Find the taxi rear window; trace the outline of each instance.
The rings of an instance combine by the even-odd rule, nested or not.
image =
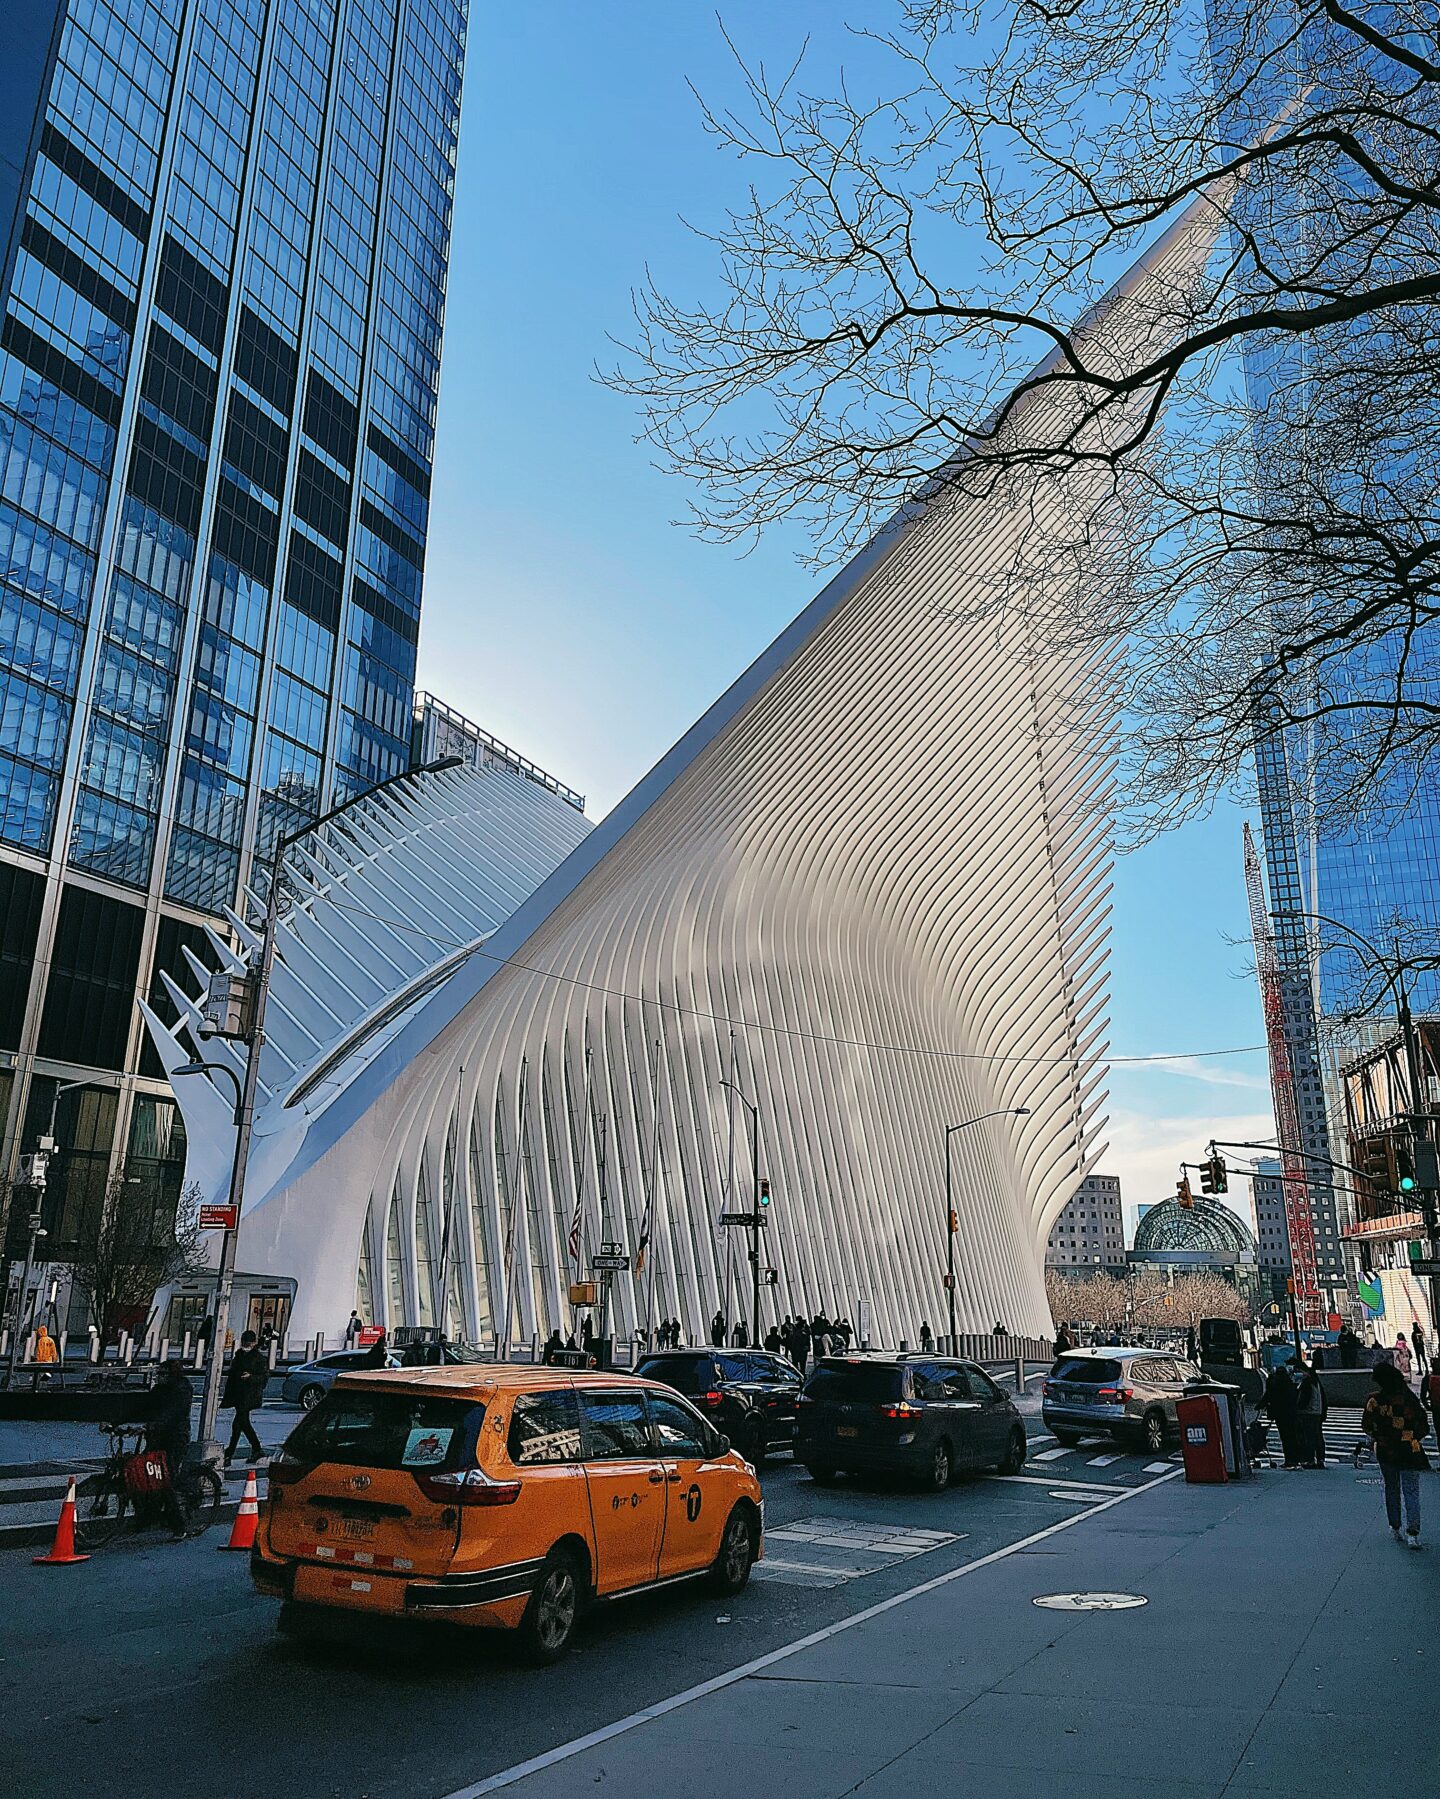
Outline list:
[[[474,1465],[477,1439],[485,1417],[485,1406],[474,1401],[401,1390],[382,1392],[337,1388],[321,1400],[287,1440],[286,1452],[311,1466],[322,1462],[395,1470],[455,1469]]]

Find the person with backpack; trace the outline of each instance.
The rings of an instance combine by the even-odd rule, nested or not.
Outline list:
[[[252,1464],[263,1456],[263,1447],[252,1423],[251,1412],[262,1403],[269,1372],[267,1357],[259,1350],[255,1331],[247,1330],[242,1334],[240,1346],[233,1358],[227,1374],[221,1404],[234,1410],[231,1435],[225,1454],[225,1464],[228,1470],[234,1460],[242,1434],[250,1445],[248,1460]]]
[[[1375,1389],[1367,1399],[1362,1418],[1362,1429],[1374,1441],[1376,1458],[1383,1476],[1387,1520],[1395,1542],[1407,1542],[1412,1550],[1421,1550],[1419,1473],[1431,1466],[1422,1444],[1429,1428],[1425,1412],[1404,1378],[1392,1364],[1380,1363],[1373,1369]],[[1402,1501],[1405,1529],[1402,1535]]]

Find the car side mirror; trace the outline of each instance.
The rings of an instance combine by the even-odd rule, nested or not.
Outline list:
[[[720,1456],[729,1452],[732,1446],[730,1437],[722,1433],[717,1433],[715,1455]]]

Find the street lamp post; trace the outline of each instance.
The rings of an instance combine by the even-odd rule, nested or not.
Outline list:
[[[719,1085],[730,1090],[750,1114],[752,1159],[752,1210],[750,1218],[752,1282],[751,1344],[758,1347],[761,1339],[759,1328],[760,1290],[760,1246],[761,1216],[758,1138],[758,1108],[729,1079],[722,1079]]]
[[[463,757],[449,756],[401,773],[342,802],[297,829],[279,837],[273,851],[258,969],[252,977],[252,1010],[245,1036],[247,1051],[243,1085],[229,1068],[224,1069],[237,1082],[236,1131],[228,1208],[230,1219],[223,1233],[199,1433],[202,1446],[208,1446],[213,1439],[220,1400],[223,1361],[238,1242],[238,1233],[253,1127],[268,996],[274,963],[284,857],[290,847],[362,802],[413,776],[438,772],[462,764]],[[195,1072],[225,1065],[190,1064],[184,1072]]]
[[[951,1145],[952,1136],[990,1118],[1006,1116],[1024,1117],[1030,1115],[1031,1108],[1027,1106],[993,1110],[946,1127],[944,1138],[944,1162],[947,1241],[947,1269],[945,1283],[947,1291],[950,1353],[955,1355],[957,1342],[955,1244],[958,1220],[953,1201],[953,1187]]]
[[[10,1347],[8,1385],[14,1387],[23,1343],[25,1318],[24,1311],[33,1271],[37,1244],[48,1235],[42,1226],[42,1204],[49,1161],[54,1152],[58,1101],[64,1093],[93,1085],[89,1080],[58,1083],[51,1097],[48,1125],[38,1145],[38,1179],[32,1181],[33,1201],[29,1219],[27,1248],[17,1300],[13,1340]]]

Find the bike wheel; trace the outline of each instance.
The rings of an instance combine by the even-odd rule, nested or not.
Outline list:
[[[129,1496],[119,1477],[102,1476],[93,1490],[81,1495],[77,1503],[76,1524],[77,1547],[86,1552],[91,1552],[108,1544],[121,1530],[129,1503]]]
[[[197,1536],[202,1535],[217,1518],[224,1491],[222,1480],[213,1468],[206,1466],[188,1472],[178,1492],[189,1535]]]

